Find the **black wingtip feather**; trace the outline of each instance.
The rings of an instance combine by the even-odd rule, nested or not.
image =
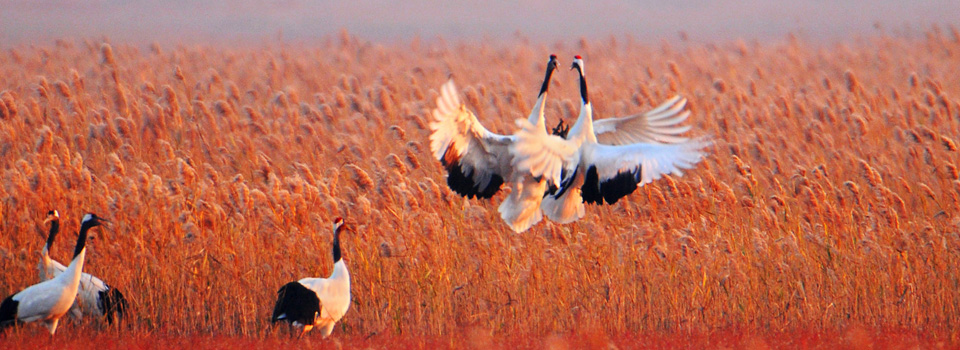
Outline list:
[[[106,319],[108,324],[112,324],[116,321],[119,322],[125,314],[128,306],[126,299],[120,291],[115,288],[111,288],[99,292],[99,304],[98,306]]]
[[[0,304],[0,329],[2,329],[13,326],[17,324],[17,312],[19,301],[13,300],[13,294],[5,299]]]
[[[593,204],[603,204],[603,197],[600,191],[600,188],[597,170],[595,166],[590,166],[586,172],[584,182],[581,188],[581,194],[583,202]]]
[[[479,184],[475,183],[470,174],[465,174],[459,163],[459,158],[455,155],[457,152],[452,147],[447,149],[444,155],[441,159],[441,163],[447,171],[447,184],[453,191],[468,198],[488,199],[497,193],[500,189],[504,181],[500,175],[492,174],[490,181],[485,188],[478,188]]]
[[[639,166],[634,171],[622,172],[618,173],[615,177],[600,184],[600,191],[603,195],[604,200],[609,204],[614,204],[621,198],[633,193],[638,187],[638,183],[640,168]]]
[[[462,169],[457,165],[447,166],[448,175],[447,180],[448,186],[457,193],[468,198],[488,199],[495,195],[500,189],[504,181],[502,177],[496,174],[492,174],[489,184],[483,188],[477,188],[480,186],[475,183],[471,177],[463,173]]]
[[[320,312],[320,302],[315,292],[309,289],[298,282],[294,281],[288,283],[280,288],[277,293],[278,298],[273,311],[271,322],[284,321],[291,323],[295,321],[305,325],[313,325],[315,318]],[[286,313],[286,316],[282,319],[278,318]]]
[[[612,178],[604,181],[600,182],[596,168],[591,166],[587,172],[582,187],[582,199],[586,203],[602,205],[605,201],[608,204],[614,204],[621,198],[633,193],[638,187],[641,171],[641,167],[637,167],[632,171],[622,171]]]

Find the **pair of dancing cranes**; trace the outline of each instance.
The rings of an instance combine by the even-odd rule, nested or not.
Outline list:
[[[681,135],[692,127],[679,125],[689,117],[690,112],[683,110],[687,101],[677,95],[648,112],[617,118],[594,120],[581,56],[575,56],[571,69],[577,69],[581,101],[579,119],[567,130],[561,132],[562,122],[554,131],[554,135],[548,134],[544,116],[545,99],[553,72],[558,69],[557,57],[551,54],[537,101],[527,120],[518,120],[519,131],[511,135],[501,135],[489,132],[461,102],[452,79],[442,86],[432,118],[431,150],[448,172],[447,182],[450,188],[466,197],[491,198],[506,181],[513,188],[498,208],[502,218],[515,232],[523,232],[542,220],[544,214],[551,220],[564,224],[578,220],[585,215],[584,203],[599,204],[613,204],[639,187],[670,173],[681,177],[683,169],[689,169],[702,160],[710,140],[703,138],[692,139]]]

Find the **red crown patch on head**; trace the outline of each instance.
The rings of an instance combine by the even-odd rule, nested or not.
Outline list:
[[[550,57],[552,59],[557,59],[557,55],[555,54],[551,54]]]
[[[334,221],[334,223],[338,224],[342,224],[343,222],[343,218],[341,217],[336,217]]]
[[[577,55],[576,54],[575,59],[581,59],[583,58],[579,55]]]

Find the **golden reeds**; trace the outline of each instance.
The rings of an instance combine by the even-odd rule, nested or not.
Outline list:
[[[136,331],[205,332],[270,337],[268,316],[278,286],[299,277],[325,275],[330,269],[328,220],[342,215],[353,229],[341,238],[353,281],[355,302],[335,333],[465,335],[467,341],[489,345],[488,334],[575,332],[584,324],[600,332],[707,330],[728,327],[745,330],[858,324],[926,329],[957,329],[960,297],[942,287],[959,278],[955,225],[960,202],[956,140],[960,75],[945,74],[956,63],[944,56],[943,38],[882,38],[894,46],[853,43],[824,52],[794,37],[785,44],[650,46],[630,41],[594,40],[582,44],[598,111],[613,111],[598,118],[641,112],[676,92],[690,100],[692,136],[713,135],[718,142],[703,162],[683,176],[660,179],[611,206],[587,206],[586,218],[567,226],[545,221],[521,236],[502,225],[496,207],[504,193],[490,201],[462,198],[447,187],[444,169],[429,151],[429,118],[439,87],[453,70],[465,103],[492,132],[510,133],[514,118],[526,116],[542,72],[530,63],[550,54],[544,47],[495,43],[456,45],[424,40],[416,45],[367,45],[345,33],[316,47],[242,48],[151,46],[147,53],[125,45],[99,43],[10,49],[0,61],[0,93],[0,268],[0,293],[9,294],[33,282],[44,212],[59,209],[66,230],[75,230],[85,210],[115,218],[106,239],[94,242],[87,269],[136,299],[128,326]],[[547,121],[572,123],[579,112],[575,77],[560,74],[546,105]],[[884,66],[861,65],[863,54],[883,56]],[[507,56],[524,62],[488,69]],[[54,257],[67,261],[67,249],[57,248]],[[47,65],[26,64],[45,56]]]

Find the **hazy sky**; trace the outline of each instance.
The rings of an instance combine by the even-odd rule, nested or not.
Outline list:
[[[91,0],[56,1],[48,0],[0,0],[0,47],[63,38],[106,36],[115,41],[193,43],[209,41],[282,38],[292,40],[309,40],[336,33],[342,28],[362,38],[378,41],[405,40],[417,35],[427,39],[439,36],[449,39],[511,37],[517,31],[534,40],[570,40],[583,37],[629,34],[643,40],[676,39],[682,30],[693,40],[717,41],[741,38],[752,39],[779,38],[792,31],[814,40],[833,40],[874,33],[876,23],[889,33],[910,29],[920,33],[934,23],[946,26],[960,18],[960,0],[901,1],[897,0],[858,1],[838,0],[799,1],[777,0],[724,0],[708,1],[674,0],[667,1],[645,0],[627,1],[605,0],[558,1],[530,0],[503,2],[470,0],[464,1],[413,0],[397,1],[376,1],[364,0],[330,1],[283,0],[279,1]]]

